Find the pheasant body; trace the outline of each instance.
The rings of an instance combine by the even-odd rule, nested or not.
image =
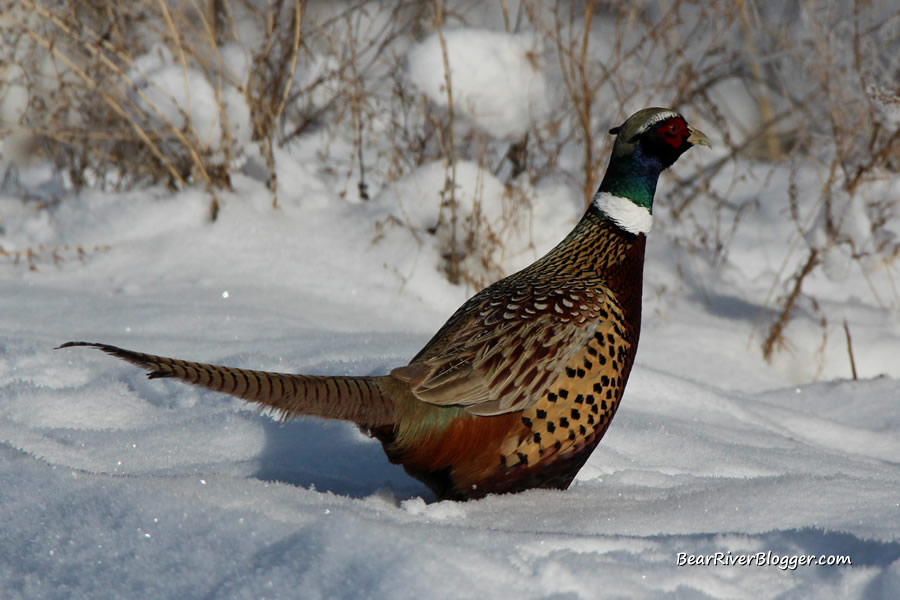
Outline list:
[[[275,408],[284,416],[309,415],[354,421],[380,440],[388,457],[431,488],[438,498],[467,499],[534,488],[567,488],[606,431],[618,407],[634,361],[640,330],[644,250],[657,176],[694,143],[709,143],[678,114],[665,109],[644,109],[612,132],[618,134],[609,168],[595,200],[573,231],[552,251],[528,267],[482,290],[458,309],[409,365],[377,377],[324,377],[257,372],[153,356],[106,345],[75,342],[63,346],[90,345],[150,370],[149,377],[173,377]],[[623,184],[621,173],[633,173]]]
[[[513,395],[532,406],[487,418],[454,405],[444,435],[440,426],[429,425],[420,400],[409,404],[415,413],[397,419],[398,430],[375,431],[390,458],[440,490],[439,497],[467,497],[539,487],[566,488],[612,421],[635,355],[640,322],[644,237],[626,234],[590,209],[571,235],[540,261],[477,294],[461,307],[411,364],[447,353],[440,341],[460,336],[490,347],[467,329],[503,339],[483,368],[494,376],[490,383],[498,396]],[[469,461],[460,460],[460,448],[468,449]],[[474,409],[482,413],[495,407],[481,404]],[[409,366],[393,371],[402,376]],[[423,443],[426,428],[431,443]]]

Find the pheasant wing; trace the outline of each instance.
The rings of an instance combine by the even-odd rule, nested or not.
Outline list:
[[[542,305],[543,311],[484,310],[461,323],[456,323],[442,336],[437,336],[433,342],[410,365],[392,370],[391,375],[409,384],[412,393],[421,400],[432,404],[465,406],[468,412],[478,415],[495,415],[524,409],[537,403],[547,384],[559,376],[568,361],[586,345],[602,323],[598,318],[599,307],[587,307],[583,297],[577,298],[579,305],[561,295],[556,300]],[[609,300],[604,293],[592,299],[605,303]]]

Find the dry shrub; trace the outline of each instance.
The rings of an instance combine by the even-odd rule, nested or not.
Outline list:
[[[762,345],[764,357],[770,361],[777,349],[787,347],[785,328],[803,295],[802,288],[808,277],[817,271],[832,279],[829,266],[845,257],[869,279],[881,276],[890,280],[890,265],[900,253],[900,240],[890,219],[897,215],[900,199],[889,187],[900,171],[900,102],[896,86],[900,65],[900,10],[888,3],[847,2],[843,3],[804,3],[800,23],[787,23],[765,32],[781,44],[770,48],[784,80],[777,82],[784,95],[806,94],[793,120],[795,127],[788,133],[794,149],[778,162],[792,166],[788,203],[796,227],[801,255],[791,272],[781,272],[773,288],[784,289],[774,300],[775,312]],[[818,188],[802,190],[803,195],[817,200],[802,207],[795,177],[801,167],[817,164],[824,175]],[[805,304],[819,320],[825,337],[828,314],[816,297],[807,297]],[[895,288],[893,302],[886,302],[871,284],[872,297],[885,309],[900,302]]]
[[[2,95],[22,97],[18,122],[5,124],[2,134],[21,138],[20,146],[53,160],[75,189],[88,185],[117,189],[162,182],[174,188],[200,183],[211,195],[210,215],[215,218],[219,205],[216,190],[230,186],[229,176],[251,140],[262,142],[263,154],[269,158],[275,122],[283,111],[293,72],[290,66],[299,49],[300,2],[272,2],[262,9],[241,3],[243,17],[267,24],[257,55],[247,58],[256,68],[233,71],[225,56],[235,62],[241,50],[227,47],[231,38],[223,2],[170,4],[163,0],[142,0],[126,3],[103,0],[41,2],[34,0],[1,0],[0,4],[2,47],[6,67]],[[240,132],[230,117],[246,111],[253,130]],[[247,72],[253,72],[256,78],[245,82]],[[203,104],[214,97],[213,107]]]
[[[95,253],[109,251],[109,246],[79,246],[66,246],[50,247],[40,246],[12,251],[7,251],[0,247],[0,258],[4,258],[17,265],[22,264],[27,266],[30,271],[38,271],[38,264],[49,262],[57,266],[67,259],[74,257],[82,261]]]
[[[445,185],[434,194],[435,226],[413,233],[441,240],[444,272],[451,281],[478,288],[501,274],[503,232],[482,217],[478,202],[465,214],[458,207],[456,164],[471,161],[506,186],[504,212],[512,229],[529,220],[532,190],[545,180],[565,180],[590,201],[613,139],[604,132],[635,110],[651,104],[677,106],[692,121],[720,132],[726,153],[699,172],[672,178],[670,222],[680,233],[679,242],[714,265],[723,264],[744,216],[758,207],[759,197],[736,202],[722,186],[710,187],[712,177],[740,178],[738,160],[790,171],[793,183],[787,197],[764,199],[781,204],[798,231],[791,247],[805,255],[787,257],[767,303],[772,315],[762,348],[767,359],[785,343],[785,329],[799,301],[814,308],[822,305],[803,295],[803,282],[838,248],[868,272],[897,258],[898,244],[890,228],[898,200],[870,191],[898,172],[897,88],[899,10],[888,0],[823,2],[703,0],[578,2],[557,0],[481,3],[466,0],[325,2],[224,0],[184,3],[149,0],[121,3],[110,0],[0,0],[0,23],[6,55],[3,86],[29,97],[15,132],[66,172],[72,185],[129,186],[160,181],[176,187],[196,182],[214,194],[244,162],[261,156],[277,206],[277,149],[310,133],[320,135],[319,174],[336,178],[348,202],[366,202],[374,192],[435,160],[446,161]],[[444,69],[452,69],[442,36],[458,27],[483,28],[485,22],[510,34],[531,33],[536,41],[527,58],[560,92],[551,111],[532,120],[515,139],[496,136],[463,116],[451,77],[446,77],[446,98],[429,97],[409,84],[404,63],[411,45],[437,34],[444,49]],[[215,144],[198,130],[189,110],[172,120],[171,112],[153,109],[166,97],[137,82],[145,55],[165,50],[187,79],[199,74],[214,90],[220,116]],[[229,94],[236,90],[248,106],[252,132],[234,132]],[[861,201],[870,229],[871,244],[846,231],[846,218]],[[817,168],[826,174],[818,187],[798,193],[797,172]],[[233,68],[235,47],[248,51],[245,68]],[[810,196],[821,200],[814,207],[802,201]]]

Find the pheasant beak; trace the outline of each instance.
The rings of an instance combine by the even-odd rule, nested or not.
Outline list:
[[[689,135],[686,141],[693,145],[704,145],[711,148],[711,144],[709,142],[707,136],[697,129],[690,126],[688,126]]]

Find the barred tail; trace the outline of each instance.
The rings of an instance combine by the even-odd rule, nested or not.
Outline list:
[[[101,343],[69,342],[58,347],[63,348],[80,346],[93,347],[150,371],[147,378],[171,377],[216,391],[221,392],[276,409],[283,418],[306,415],[346,420],[365,426],[392,425],[394,415],[391,397],[386,396],[379,383],[384,377],[309,376],[257,371],[192,362],[136,352]]]

